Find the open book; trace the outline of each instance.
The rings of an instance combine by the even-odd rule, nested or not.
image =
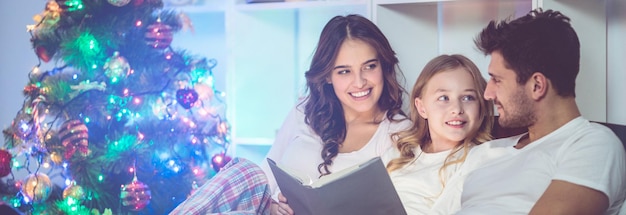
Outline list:
[[[316,181],[300,174],[295,171],[282,167],[272,160],[267,158],[269,165],[283,194],[287,199],[290,206],[294,211],[296,215],[339,215],[366,214],[405,215],[406,213],[387,172],[380,158],[376,157],[364,163],[327,175]]]

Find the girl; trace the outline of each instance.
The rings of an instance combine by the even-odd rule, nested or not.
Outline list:
[[[461,168],[472,146],[482,143],[491,139],[490,133],[493,122],[493,106],[482,98],[486,83],[477,67],[467,58],[461,55],[441,55],[428,62],[419,76],[413,88],[410,101],[414,104],[410,110],[410,116],[413,124],[408,130],[397,133],[398,139],[396,147],[387,152],[383,157],[383,161],[391,159],[387,166],[390,176],[408,214],[450,214],[460,207],[460,197],[463,174]]]

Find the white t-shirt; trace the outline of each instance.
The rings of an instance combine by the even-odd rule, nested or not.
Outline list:
[[[410,163],[399,169],[390,172],[390,177],[408,215],[409,214],[433,214],[427,212],[430,211],[438,197],[442,195],[443,189],[442,178],[447,183],[450,178],[456,173],[460,165],[459,163],[451,165],[447,167],[443,178],[439,177],[439,171],[451,150],[434,153],[429,153],[423,152],[418,146],[414,151],[416,158]],[[382,156],[382,160],[386,163],[392,159],[400,156],[396,147],[392,148]]]
[[[496,158],[502,154],[495,151],[487,151],[478,156],[469,156],[475,151],[471,149],[464,163],[456,163],[448,166],[443,173],[444,178],[440,177],[440,169],[451,150],[448,150],[436,153],[425,153],[419,148],[415,148],[416,159],[412,163],[390,173],[390,177],[408,215],[409,214],[427,214],[432,215],[436,214],[447,215],[452,214],[460,209],[460,203],[463,184],[464,180],[468,173],[483,163],[491,159]],[[399,151],[394,147],[384,154],[382,157],[383,162],[387,163],[392,159],[400,156]],[[462,156],[463,150],[456,152],[455,156]],[[445,182],[445,186],[441,184],[443,179]]]
[[[552,180],[560,180],[591,188],[605,193],[609,200],[609,208],[605,214],[616,214],[619,210],[626,197],[626,160],[624,148],[619,140],[611,130],[596,123],[591,123],[582,117],[578,117],[549,134],[518,150],[513,147],[524,134],[488,142],[474,148],[473,151],[486,151],[495,150],[503,155],[481,166],[469,174],[466,178],[462,195],[462,207],[458,214],[528,214],[536,202],[545,191]]]
[[[272,159],[283,166],[300,172],[307,175],[313,179],[319,178],[320,174],[317,168],[323,161],[321,154],[323,143],[321,139],[305,122],[305,116],[301,108],[295,107],[288,115],[277,135],[274,143],[267,155],[267,157]],[[404,120],[397,122],[393,122],[385,118],[379,125],[375,133],[366,145],[356,151],[348,153],[339,153],[333,160],[333,164],[328,168],[332,173],[364,162],[372,158],[380,156],[392,146],[393,142],[391,138],[391,134],[408,128],[411,124],[410,120]],[[279,192],[277,184],[268,164],[264,161],[261,166],[268,178],[268,182],[272,191],[275,201]],[[403,119],[403,116],[396,116],[397,119]]]

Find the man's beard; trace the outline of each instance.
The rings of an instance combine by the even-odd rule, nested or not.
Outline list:
[[[504,117],[500,116],[498,120],[500,126],[508,128],[520,128],[527,127],[535,123],[536,119],[533,109],[532,101],[528,97],[523,89],[520,89],[508,100],[515,103],[506,104],[510,107],[507,108],[497,101],[494,102],[500,105],[504,113]]]

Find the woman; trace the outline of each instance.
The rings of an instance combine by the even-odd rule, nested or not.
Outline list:
[[[407,128],[410,123],[401,109],[404,90],[396,78],[400,73],[397,69],[398,60],[387,39],[372,21],[358,15],[334,16],[323,29],[309,69],[306,73],[308,96],[291,111],[277,135],[275,142],[267,156],[283,166],[305,173],[311,178],[319,178],[332,173],[381,155],[392,146],[391,134]],[[281,195],[269,167],[265,162],[262,166],[269,179],[274,201],[271,206],[271,214],[293,214],[286,198]]]
[[[470,60],[461,55],[441,55],[428,62],[417,79],[411,94],[411,100],[414,104],[410,110],[410,116],[413,124],[409,129],[397,133],[398,137],[396,148],[392,149],[383,156],[383,161],[392,159],[387,166],[391,179],[408,214],[450,214],[460,207],[460,198],[463,175],[463,164],[472,146],[482,143],[491,139],[490,133],[493,122],[493,105],[482,98],[486,83],[479,70]]]
[[[410,123],[401,109],[404,90],[397,79],[401,74],[397,69],[398,60],[388,41],[379,29],[369,20],[359,15],[349,15],[333,17],[323,29],[309,69],[306,73],[308,96],[289,113],[277,135],[274,143],[267,156],[281,165],[308,175],[312,178],[318,178],[379,156],[392,147],[391,134],[410,127]],[[261,165],[262,171],[255,165],[244,159],[235,159],[174,210],[171,214],[196,214],[236,212],[238,214],[293,214],[287,199],[282,196],[270,168],[266,162]],[[272,193],[272,200],[268,197]]]

